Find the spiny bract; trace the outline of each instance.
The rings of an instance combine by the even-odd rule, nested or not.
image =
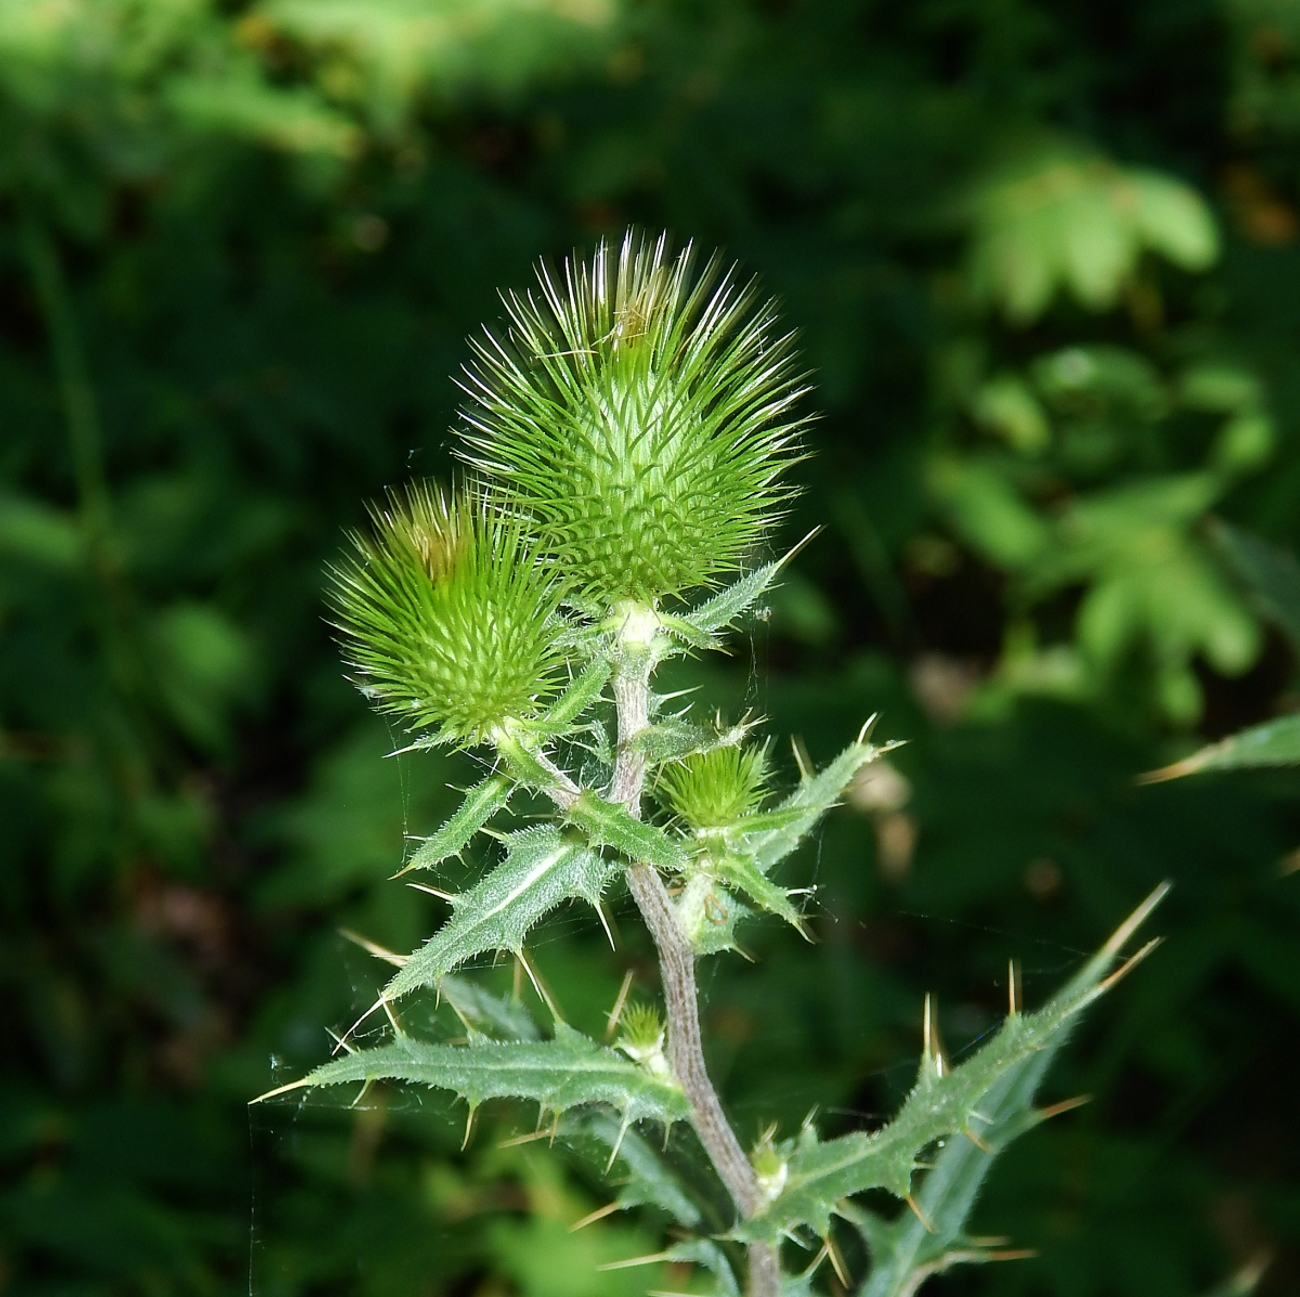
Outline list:
[[[497,490],[503,508],[531,518],[544,552],[575,579],[574,600],[599,614],[623,599],[648,605],[713,582],[721,574],[738,569],[779,515],[792,490],[779,479],[798,455],[799,418],[792,409],[803,391],[789,334],[777,335],[775,308],[713,261],[696,274],[690,246],[670,262],[665,236],[651,243],[629,234],[617,250],[602,242],[590,263],[567,261],[560,282],[541,267],[538,293],[505,295],[510,328],[504,340],[489,333],[474,343],[476,362],[467,370],[462,454]]]
[[[481,743],[510,722],[531,716],[554,691],[562,656],[554,646],[561,589],[535,558],[518,527],[485,508],[480,499],[449,497],[433,483],[414,483],[371,508],[372,533],[351,535],[357,553],[331,571],[331,598],[350,664],[360,673],[357,683],[381,710],[396,713],[412,731],[432,730],[438,742]]]

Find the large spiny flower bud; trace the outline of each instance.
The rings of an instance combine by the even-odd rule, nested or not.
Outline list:
[[[799,419],[792,410],[803,390],[789,334],[778,334],[775,309],[712,262],[697,274],[689,247],[670,262],[664,237],[650,244],[629,234],[617,250],[602,243],[590,262],[568,261],[559,281],[542,267],[537,292],[505,296],[510,328],[503,339],[488,334],[474,343],[476,360],[467,372],[463,454],[491,484],[505,510],[528,517],[545,554],[575,580],[575,600],[597,614],[625,601],[650,606],[738,569],[777,518],[792,491],[779,478],[798,456]]]
[[[437,741],[469,745],[489,740],[513,722],[530,717],[555,690],[562,657],[555,645],[558,605],[563,592],[532,552],[519,527],[484,506],[480,498],[449,497],[435,484],[417,482],[371,508],[371,532],[352,534],[355,554],[331,571],[331,597],[348,660],[358,673],[357,683],[381,710],[396,714],[411,730],[432,731]]]

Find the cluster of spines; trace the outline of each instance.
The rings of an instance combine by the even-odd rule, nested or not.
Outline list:
[[[756,811],[762,801],[769,774],[768,745],[744,745],[736,743],[722,745],[684,757],[678,762],[665,766],[658,774],[655,791],[660,801],[694,831],[730,828]]]
[[[475,344],[476,358],[467,375],[463,456],[493,483],[507,506],[530,518],[547,554],[575,578],[578,600],[601,611],[624,599],[651,605],[737,570],[776,520],[792,491],[779,478],[797,457],[800,420],[792,410],[803,390],[789,335],[778,335],[774,308],[712,261],[697,275],[690,247],[670,261],[665,237],[650,243],[629,235],[617,251],[602,243],[591,263],[566,262],[562,288],[545,268],[539,272],[539,293],[505,296],[510,328],[504,340],[488,333]]]
[[[433,483],[414,483],[371,509],[371,529],[353,534],[353,554],[331,570],[330,597],[348,661],[357,673],[357,683],[379,709],[397,715],[410,730],[430,732],[439,742],[482,743],[509,723],[535,714],[558,687],[563,659],[555,644],[563,587],[539,560],[518,524],[489,509],[480,494],[450,496]]]

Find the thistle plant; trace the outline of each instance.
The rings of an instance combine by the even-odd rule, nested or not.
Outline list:
[[[1014,977],[1003,1027],[957,1067],[945,1061],[928,1001],[920,1072],[900,1113],[881,1130],[823,1139],[811,1119],[797,1132],[768,1131],[747,1150],[709,1077],[699,1021],[696,962],[737,949],[737,927],[773,916],[809,936],[808,889],[781,868],[862,770],[894,745],[874,742],[869,720],[836,759],[781,794],[752,720],[734,724],[676,709],[653,688],[655,669],[673,656],[719,651],[790,559],[756,560],[794,494],[788,471],[804,452],[803,376],[772,304],[722,266],[632,236],[506,297],[507,329],[477,340],[458,445],[466,476],[453,492],[425,482],[388,495],[331,576],[335,623],[362,693],[410,731],[412,745],[475,749],[490,769],[446,823],[421,841],[402,871],[435,871],[482,834],[499,845],[494,865],[451,902],[447,921],[399,965],[378,1001],[392,1024],[387,1043],[347,1051],[282,1090],[393,1080],[447,1089],[470,1106],[506,1095],[538,1103],[540,1125],[603,1149],[620,1208],[652,1203],[673,1220],[676,1242],[659,1255],[699,1263],[720,1295],[766,1297],[813,1291],[823,1262],[839,1267],[832,1222],[859,1231],[872,1261],[862,1294],[903,1297],[951,1265],[1012,1255],[963,1232],[979,1186],[1002,1147],[1052,1112],[1032,1105],[1039,1080],[1079,1014],[1151,947],[1121,962],[1121,950],[1160,895],[1151,896],[1054,999],[1034,1013],[1020,1006]],[[530,932],[565,901],[585,902],[597,912],[627,892],[658,951],[659,983],[619,1002],[617,1034],[605,1045],[558,1018],[540,1025],[517,1001],[492,997],[463,968],[481,957],[525,956]],[[419,1038],[402,1027],[400,1001],[423,990],[463,1023],[463,1043]],[[705,1182],[695,1182],[645,1134],[683,1124],[692,1132]],[[882,1215],[858,1196],[877,1188],[905,1205]],[[512,797],[531,814],[526,827],[502,827]],[[704,1205],[720,1197],[730,1205],[722,1221]]]

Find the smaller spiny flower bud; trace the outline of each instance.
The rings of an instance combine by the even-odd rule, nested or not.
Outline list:
[[[750,1158],[761,1195],[766,1203],[774,1201],[786,1184],[788,1177],[788,1154],[783,1154],[777,1147],[774,1140],[776,1129],[773,1125],[766,1130],[753,1150]]]
[[[660,770],[654,790],[659,801],[697,832],[729,828],[757,810],[765,794],[768,777],[768,746],[736,744],[693,754]]]
[[[411,731],[432,731],[435,741],[467,745],[483,742],[512,723],[532,715],[556,689],[562,656],[555,646],[558,607],[563,591],[537,561],[518,525],[485,508],[481,500],[463,495],[449,497],[434,483],[415,483],[371,508],[372,529],[351,535],[355,553],[331,570],[331,597],[348,662],[358,673],[357,683],[380,710],[396,714]]]
[[[615,1043],[619,1049],[631,1059],[656,1074],[666,1076],[671,1074],[665,1054],[665,1028],[663,1020],[657,1010],[648,1005],[634,1003],[626,1006],[620,1018],[620,1033]]]

